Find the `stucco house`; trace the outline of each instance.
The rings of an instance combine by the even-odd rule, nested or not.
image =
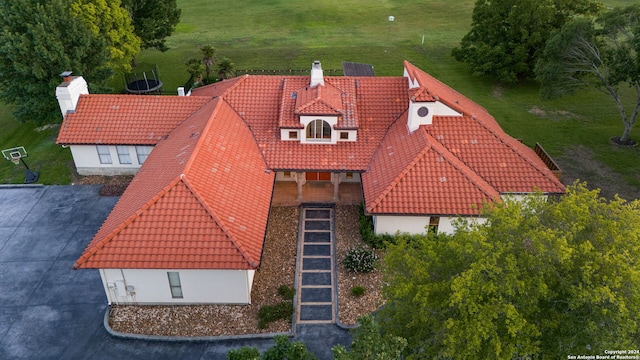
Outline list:
[[[293,204],[309,202],[308,190],[319,186],[330,191],[323,202],[339,202],[346,187],[358,189],[368,214],[373,215],[376,233],[403,231],[421,233],[428,227],[445,232],[452,231],[451,221],[461,216],[478,218],[480,204],[509,195],[521,195],[537,191],[549,194],[564,193],[564,187],[550,168],[554,164],[540,148],[536,151],[507,135],[486,110],[405,60],[403,77],[352,76],[324,77],[319,61],[312,65],[311,76],[242,76],[192,90],[191,96],[88,95],[84,79],[68,75],[56,91],[64,118],[57,143],[70,147],[80,174],[137,174],[74,267],[99,269],[109,303],[170,304],[219,303],[250,304],[253,276],[260,265],[269,212],[275,195],[284,188],[294,192]]]

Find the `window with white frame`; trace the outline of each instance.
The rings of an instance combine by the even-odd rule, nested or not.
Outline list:
[[[116,146],[118,156],[120,165],[121,164],[130,164],[132,163],[131,158],[129,151],[129,147],[127,146]]]
[[[149,155],[152,149],[151,147],[145,146],[136,146],[136,150],[138,162],[139,164],[143,164]]]
[[[101,164],[112,164],[112,161],[110,153],[109,146],[105,145],[98,145],[96,146],[99,159]]]
[[[307,127],[306,135],[307,139],[323,140],[326,141],[331,140],[331,125],[327,122],[320,119],[312,120]]]
[[[172,298],[177,298],[182,300],[183,296],[180,279],[179,272],[167,272],[169,283]]]

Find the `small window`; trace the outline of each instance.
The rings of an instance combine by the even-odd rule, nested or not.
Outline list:
[[[423,106],[424,107],[420,107],[417,112],[419,117],[425,117],[429,114],[429,110],[428,108]]]
[[[182,300],[183,296],[180,279],[179,274],[179,272],[167,272],[170,287],[172,298],[177,298]]]
[[[327,140],[331,140],[331,127],[328,122],[320,119],[312,120],[307,127],[307,139]]]
[[[428,225],[429,232],[431,232],[437,235],[439,223],[439,217],[435,217],[431,216],[429,222],[429,227]]]
[[[284,171],[284,177],[286,178],[290,178],[291,176],[291,172],[289,171]]]
[[[130,164],[132,163],[131,158],[129,151],[129,147],[127,146],[116,146],[117,151],[120,165],[121,164]]]
[[[340,139],[343,140],[348,140],[349,138],[349,133],[347,132],[341,132],[340,135]]]
[[[349,179],[353,179],[353,172],[347,172],[346,174],[346,178]]]
[[[143,164],[146,160],[150,153],[152,149],[153,148],[146,146],[136,146],[136,151],[138,162],[139,164]]]
[[[289,131],[289,139],[297,139],[298,137],[298,132],[296,131]]]
[[[97,152],[99,156],[100,163],[103,164],[112,164],[112,161],[110,153],[109,146],[103,145],[97,145]]]

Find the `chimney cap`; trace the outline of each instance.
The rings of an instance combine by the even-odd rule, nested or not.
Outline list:
[[[321,64],[320,60],[314,60],[313,63],[315,65],[320,65]]]
[[[73,71],[65,71],[61,73],[60,76],[63,77],[67,77],[71,76],[72,72]]]

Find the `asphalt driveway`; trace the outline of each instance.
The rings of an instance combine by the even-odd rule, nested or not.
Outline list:
[[[97,194],[101,186],[37,186],[33,187],[0,187],[0,359],[224,359],[228,350],[244,346],[258,346],[262,351],[274,343],[270,340],[246,340],[242,339],[208,342],[160,342],[118,339],[110,336],[103,327],[103,319],[107,306],[98,270],[71,270],[73,265],[117,201],[117,197],[102,197]],[[346,332],[333,326],[298,325],[296,340],[302,340],[321,359],[330,359],[330,348],[333,344],[349,342]]]

